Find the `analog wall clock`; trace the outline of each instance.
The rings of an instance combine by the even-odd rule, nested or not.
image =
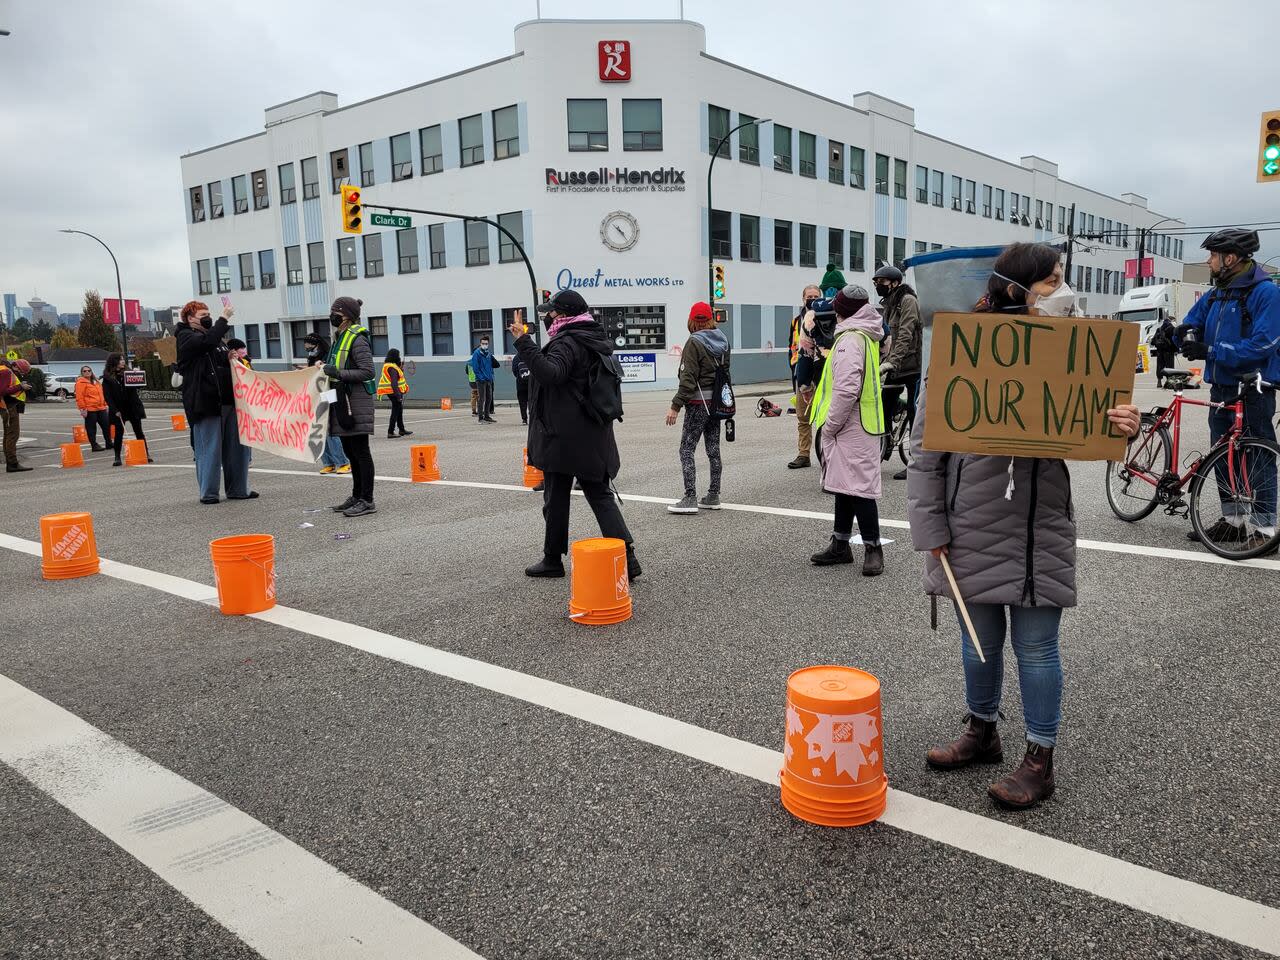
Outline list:
[[[601,224],[600,235],[602,242],[608,247],[616,252],[623,252],[632,248],[638,240],[638,222],[632,214],[622,211],[615,211],[606,215]]]

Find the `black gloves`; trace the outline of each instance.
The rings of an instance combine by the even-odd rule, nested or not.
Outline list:
[[[1202,360],[1207,359],[1209,351],[1208,345],[1201,341],[1197,340],[1195,341],[1187,341],[1182,344],[1181,353],[1183,357],[1189,360]]]

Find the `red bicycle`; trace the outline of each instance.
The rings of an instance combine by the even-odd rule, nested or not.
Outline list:
[[[1272,441],[1244,435],[1245,390],[1276,389],[1258,375],[1238,383],[1236,401],[1226,403],[1185,399],[1183,393],[1190,376],[1189,372],[1168,370],[1160,372],[1175,394],[1171,403],[1142,415],[1142,430],[1128,442],[1124,460],[1106,465],[1106,495],[1114,514],[1129,523],[1146,517],[1162,504],[1170,516],[1188,515],[1200,541],[1218,556],[1241,561],[1269,553],[1280,547],[1280,530],[1277,526],[1277,493],[1280,464],[1280,446]],[[1230,411],[1233,415],[1233,425],[1204,456],[1195,458],[1184,473],[1179,475],[1182,406],[1187,405]]]

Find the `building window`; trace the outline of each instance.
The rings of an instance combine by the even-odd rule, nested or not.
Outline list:
[[[473,351],[479,347],[481,338],[489,338],[491,345],[493,328],[492,311],[488,309],[469,311],[469,323],[471,350]]]
[[[861,148],[850,146],[849,151],[850,181],[850,186],[859,189],[865,189],[865,151]]]
[[[265,169],[252,172],[251,177],[254,205],[254,210],[260,210],[268,208],[270,203]]]
[[[816,178],[816,135],[800,131],[799,136],[799,164],[798,171],[801,176]]]
[[[951,178],[951,206],[952,210],[957,212],[962,210],[962,194],[963,182],[961,177],[953,175]]]
[[[514,344],[514,340],[508,328],[515,320],[516,314],[522,308],[503,308],[501,311],[501,322],[503,338],[503,353],[510,354],[515,353]]]
[[[943,249],[942,244],[938,243],[930,243],[930,251],[937,251]]]
[[[893,262],[896,266],[901,267],[903,262],[906,258],[906,240],[903,238],[894,238],[893,243]]]
[[[203,187],[197,186],[189,189],[191,216],[193,223],[205,221],[205,213],[203,201]]]
[[[759,125],[752,122],[740,129],[738,134],[739,138],[739,160],[744,163],[759,165]],[[758,118],[743,114],[739,114],[740,122],[753,121]]]
[[[865,272],[865,236],[864,232],[849,231],[849,267],[852,272]]]
[[[339,268],[339,280],[348,280],[355,279],[357,275],[357,263],[355,237],[346,237],[336,241],[337,247],[337,261]]]
[[[488,224],[478,221],[468,221],[466,225],[466,266],[488,265],[490,261],[488,229]]]
[[[428,226],[429,253],[431,269],[440,269],[446,267],[445,232],[445,225],[441,223],[435,223]]]
[[[774,242],[775,264],[784,265],[792,265],[793,261],[792,250],[792,222],[785,220],[774,220]]]
[[[1047,203],[1045,209],[1044,229],[1047,231],[1053,231],[1054,215],[1054,203]],[[1115,238],[1118,244],[1119,237],[1117,230]]]
[[[420,314],[406,314],[401,317],[404,347],[404,353],[409,356],[424,356],[424,343],[422,323],[422,318]]]
[[[261,250],[258,254],[261,289],[275,289],[276,274],[273,250]]]
[[[982,188],[982,217],[991,219],[993,210],[992,208],[993,190],[992,186],[984,184]]]
[[[914,241],[914,254],[921,254],[927,252],[928,243],[922,241]]]
[[[1093,292],[1093,268],[1090,266],[1086,266],[1085,271],[1085,292]]]
[[[380,277],[384,274],[382,234],[367,234],[363,236],[364,274],[366,278]]]
[[[207,259],[197,261],[198,287],[199,294],[204,295],[212,294],[212,282],[210,270],[210,261]]]
[[[309,334],[307,321],[291,321],[288,326],[291,340],[291,357],[305,357],[306,353],[305,338]]]
[[[453,354],[453,320],[451,312],[437,312],[430,314],[430,318],[433,356],[449,356]]]
[[[292,163],[286,163],[278,167],[281,201],[282,205],[296,203],[296,193],[294,168]]]
[[[1091,214],[1087,218],[1087,232],[1092,234],[1095,230],[1095,216]]]
[[[303,284],[303,276],[301,254],[301,247],[297,245],[285,247],[287,276],[287,285],[292,286]]]
[[[332,194],[336,195],[340,193],[341,186],[350,181],[349,160],[349,153],[347,148],[330,152],[331,184]]]
[[[709,104],[708,109],[708,153],[715,152],[719,144],[718,156],[727,158],[729,154],[729,142],[726,138],[730,130],[730,110]]]
[[[894,194],[895,198],[906,199],[907,195],[907,184],[908,168],[906,160],[894,159]]]
[[[844,270],[843,240],[844,232],[841,228],[828,228],[828,261],[834,264],[837,269]]]
[[[1102,272],[1102,293],[1105,295],[1109,295],[1111,291],[1111,271],[1104,269]]]
[[[888,262],[888,237],[884,235],[875,235],[874,265],[877,269],[882,265]]]
[[[1058,210],[1058,219],[1057,230],[1059,234],[1064,235],[1066,234],[1066,220],[1068,212],[1067,206],[1059,205]]]
[[[250,359],[258,359],[262,357],[259,329],[259,324],[247,324],[244,328],[244,338]]]
[[[374,186],[375,176],[372,141],[358,145],[358,155],[360,167],[360,182],[362,187]]]
[[[253,253],[241,253],[238,259],[238,263],[240,278],[240,289],[244,291],[255,290],[254,262]]]
[[[965,180],[965,208],[967,213],[974,214],[976,211],[976,182],[972,180]]]
[[[215,259],[215,270],[217,282],[217,292],[221,294],[230,292],[231,288],[231,282],[229,262],[229,257],[219,257]]]
[[[208,184],[208,193],[210,204],[210,219],[218,219],[224,216],[222,185],[220,181],[216,181]]]
[[[622,104],[622,117],[624,137],[623,146],[624,151],[655,151],[663,149],[662,101],[658,99],[623,99]]]
[[[889,156],[877,153],[875,159],[875,193],[888,196],[889,192]]]
[[[1115,275],[1115,293],[1118,295],[1123,295],[1125,291],[1126,280],[1122,272],[1117,271]]]
[[[943,204],[944,173],[935,169],[932,173],[932,205],[940,208]]]
[[[790,127],[775,124],[773,130],[773,139],[774,167],[775,171],[792,173],[792,131]]]
[[[732,215],[729,211],[712,210],[710,226],[711,236],[711,256],[719,258],[732,259],[732,236],[731,223]]]
[[[608,149],[607,101],[603,99],[567,99],[568,147],[570,151],[603,151]]]
[[[396,236],[398,260],[398,274],[404,274],[416,273],[419,269],[418,244],[416,228],[411,227],[396,231]]]
[[[483,141],[482,118],[480,114],[462,118],[458,122],[462,167],[482,164],[485,158]]]
[[[303,200],[318,198],[319,190],[318,164],[316,157],[302,159]]]
[[[917,164],[916,169],[916,202],[924,204],[928,204],[928,168]]]
[[[512,213],[499,214],[496,219],[499,224],[507,230],[523,245],[524,241],[523,226],[523,212],[517,211]],[[522,260],[515,243],[499,230],[498,237],[500,263],[516,262]]]
[[[1043,218],[1043,200],[1036,200],[1036,208],[1035,227],[1042,229],[1044,225]]]
[[[419,133],[422,170],[423,176],[443,171],[442,139],[441,126],[437,125],[421,128]]]
[[[413,174],[409,136],[407,132],[390,137],[390,144],[392,171],[392,181],[399,181],[411,178]]]
[[[492,111],[492,120],[495,160],[499,160],[519,156],[520,148],[518,125],[518,112],[515,104]]]
[[[740,246],[740,259],[749,262],[760,262],[760,220],[758,216],[746,215],[740,215],[739,220]]]
[[[994,205],[995,211],[995,219],[1003,221],[1005,209],[1005,189],[995,189],[995,201]]]
[[[277,359],[281,358],[280,323],[266,323],[264,327],[266,343],[266,356],[270,359]]]
[[[368,318],[368,327],[371,338],[371,350],[375,357],[384,357],[389,349],[388,322],[386,316],[373,316]]]
[[[1030,226],[1030,196],[1025,194],[1022,196],[1021,215],[1021,221],[1023,226]]]
[[[1020,194],[1016,192],[1010,192],[1010,213],[1009,222],[1013,224],[1017,224],[1019,210]]]
[[[315,283],[323,283],[326,278],[323,242],[308,243],[307,248],[310,282]]]
[[[828,167],[828,179],[830,183],[844,185],[844,144],[833,140],[829,142]]]
[[[249,209],[248,184],[247,175],[239,175],[232,178],[233,208],[235,214],[246,213]]]
[[[799,227],[798,241],[799,249],[799,267],[816,267],[816,226],[802,223]]]

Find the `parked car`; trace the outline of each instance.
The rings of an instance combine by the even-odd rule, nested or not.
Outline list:
[[[74,398],[77,376],[53,376],[46,379],[46,395],[57,397],[64,400]]]

